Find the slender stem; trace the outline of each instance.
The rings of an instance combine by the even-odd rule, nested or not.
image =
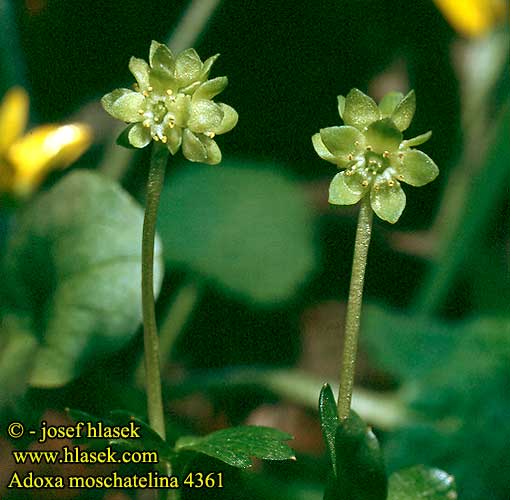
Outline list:
[[[177,291],[174,296],[173,300],[166,314],[160,329],[159,342],[160,362],[162,363],[171,358],[174,347],[179,337],[192,315],[199,301],[201,294],[200,286],[195,280],[185,282]],[[135,375],[136,384],[141,387],[145,378],[145,373],[144,364],[142,361],[137,368]]]
[[[371,236],[372,220],[372,212],[368,195],[362,199],[359,213],[355,243],[351,278],[345,325],[345,334],[343,355],[338,398],[338,415],[341,420],[348,418],[350,410],[353,390],[356,360],[362,301],[364,278],[367,260],[367,255]]]
[[[144,332],[144,345],[146,384],[149,422],[152,428],[165,440],[165,434],[164,413],[163,409],[160,370],[159,345],[156,321],[153,278],[154,256],[154,249],[157,215],[161,191],[163,186],[165,171],[168,158],[168,149],[155,142],[153,146],[147,186],[147,196],[142,239],[142,301]]]

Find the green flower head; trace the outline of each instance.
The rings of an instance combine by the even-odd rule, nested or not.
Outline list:
[[[153,41],[150,48],[149,63],[141,59],[132,57],[128,67],[136,79],[135,90],[117,89],[103,97],[101,101],[105,110],[114,117],[130,124],[120,137],[119,142],[126,142],[136,148],[143,148],[153,140],[165,143],[173,156],[181,146],[184,156],[190,161],[214,164],[221,162],[221,152],[214,139],[215,135],[226,133],[236,125],[238,118],[237,112],[227,104],[213,102],[213,98],[224,90],[228,82],[227,77],[219,77],[209,80],[209,72],[218,55],[212,56],[203,63],[194,49],[186,49],[175,57],[167,46]]]
[[[338,166],[342,171],[335,176],[331,183],[329,191],[329,203],[343,205],[355,204],[365,196],[370,196],[371,207],[381,219],[394,223],[398,220],[406,204],[406,197],[400,183],[404,182],[413,186],[422,186],[434,180],[440,171],[431,158],[424,153],[412,148],[427,141],[431,135],[430,131],[412,139],[404,140],[402,132],[408,128],[414,115],[416,103],[414,90],[405,96],[398,92],[392,92],[386,95],[378,105],[368,96],[357,89],[352,89],[346,97],[338,96],[338,111],[345,125],[325,128],[312,137],[314,148],[320,157]]]

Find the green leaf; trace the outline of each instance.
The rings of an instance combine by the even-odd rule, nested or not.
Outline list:
[[[319,414],[322,432],[333,470],[336,474],[337,463],[336,462],[336,450],[335,441],[337,428],[339,424],[336,401],[331,388],[329,384],[325,384],[321,390],[319,400]]]
[[[128,123],[138,122],[141,120],[141,116],[138,111],[145,106],[144,105],[145,97],[141,94],[128,89],[117,89],[106,95],[101,99],[102,106],[106,111],[115,118]]]
[[[359,90],[354,88],[349,93],[346,97],[345,106],[343,113],[343,117],[345,125],[353,126],[361,130],[368,126],[373,122],[380,119],[380,112],[374,100]]]
[[[445,472],[441,470],[418,465],[393,473],[389,480],[389,485],[388,500],[457,500],[457,495],[454,478]]]
[[[416,109],[416,96],[414,90],[411,90],[402,100],[398,105],[393,113],[391,117],[397,128],[401,131],[403,131],[407,129],[411,123]]]
[[[8,244],[3,270],[4,277],[3,292],[8,299],[8,311],[20,318],[29,317],[31,332],[41,344],[32,359],[31,385],[38,387],[59,387],[72,380],[91,362],[123,347],[132,337],[141,321],[140,292],[140,246],[143,212],[118,185],[99,175],[86,171],[78,171],[68,175],[48,192],[36,199],[19,216]],[[156,292],[161,281],[160,250],[159,243],[156,249]]]
[[[398,130],[390,119],[387,118],[379,120],[371,124],[365,134],[367,145],[371,147],[374,152],[380,154],[384,153],[385,151],[390,152],[397,150],[402,139],[402,133]]]
[[[379,104],[379,107],[382,117],[387,117],[392,115],[395,109],[402,100],[404,96],[401,92],[388,92],[382,99]]]
[[[413,186],[422,186],[434,180],[439,173],[438,167],[430,157],[421,151],[417,150],[411,150],[402,153],[403,156],[402,161],[398,169],[398,173],[402,176],[401,180]]]
[[[163,191],[159,219],[159,230],[165,246],[166,263],[171,268],[185,268],[223,290],[245,300],[266,306],[291,299],[315,267],[315,245],[312,212],[305,194],[300,185],[288,178],[278,166],[245,161],[236,163],[223,161],[220,169],[197,165],[187,169],[180,169],[169,182],[170,189]]]
[[[397,181],[394,181],[394,185],[390,187],[384,182],[380,183],[378,190],[374,189],[377,185],[372,188],[370,195],[371,206],[378,217],[392,224],[398,221],[406,205],[406,196],[400,185]]]
[[[323,143],[333,156],[334,156],[346,161],[348,155],[356,153],[364,143],[364,137],[356,128],[349,126],[336,126],[320,129],[320,136]]]
[[[357,203],[362,197],[365,191],[361,184],[362,180],[360,175],[356,174],[350,177],[346,176],[346,172],[345,171],[337,173],[331,182],[329,189],[329,203],[339,205],[349,205]],[[353,181],[352,177],[356,178]]]
[[[334,488],[329,486],[327,492],[327,500],[341,500],[345,499],[368,500],[387,500],[387,478],[383,456],[377,439],[370,429],[356,413],[351,410],[349,418],[345,421],[340,421],[336,431],[335,441],[336,455],[336,480]]]
[[[228,83],[228,78],[224,76],[222,77],[218,77],[211,80],[208,80],[201,84],[193,94],[193,100],[198,100],[202,99],[209,100],[213,98],[220,93],[225,89]]]
[[[192,451],[210,456],[222,461],[234,467],[245,468],[252,466],[251,457],[269,460],[282,460],[295,459],[293,450],[283,442],[292,439],[290,435],[276,429],[256,426],[240,426],[217,431],[204,437],[188,437],[179,439],[175,446],[175,452]]]

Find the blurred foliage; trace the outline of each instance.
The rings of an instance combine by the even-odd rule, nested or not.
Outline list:
[[[76,172],[67,176],[51,190],[37,198],[16,216],[15,224],[2,264],[2,334],[16,342],[11,329],[19,330],[39,345],[31,356],[33,365],[29,372],[22,369],[26,352],[17,350],[21,381],[28,378],[30,385],[38,387],[56,387],[68,383],[93,359],[119,349],[133,336],[141,319],[139,274],[142,211],[119,187],[96,174],[85,172]],[[15,348],[9,343],[6,352]],[[156,281],[161,282],[161,271]]]
[[[246,301],[267,306],[292,299],[314,269],[316,255],[312,214],[303,189],[276,165],[246,161],[231,162],[226,159],[218,170],[199,165],[181,167],[169,181],[168,186],[162,195],[159,229],[165,249],[165,260],[170,269],[183,268],[192,273],[200,280],[209,280],[213,285]]]
[[[504,499],[508,493],[508,478],[510,474],[510,461],[507,451],[510,434],[508,419],[510,404],[508,385],[510,378],[510,318],[493,316],[474,318],[455,323],[445,323],[387,311],[379,308],[370,308],[365,313],[363,342],[379,364],[402,380],[401,393],[414,413],[413,419],[405,426],[397,430],[389,436],[385,447],[386,457],[391,469],[408,466],[414,463],[434,464],[454,475],[459,486],[460,497],[469,500],[484,498]]]
[[[296,362],[301,351],[302,311],[326,299],[346,300],[353,240],[353,213],[345,208],[326,208],[327,181],[335,169],[316,158],[309,137],[321,127],[336,124],[335,97],[356,86],[378,99],[388,91],[415,88],[419,103],[410,136],[431,128],[434,134],[423,150],[437,161],[441,174],[433,184],[412,194],[396,230],[405,232],[411,244],[403,245],[387,223],[376,221],[366,279],[367,297],[382,306],[367,309],[361,339],[372,360],[399,381],[399,390],[388,395],[372,380],[378,411],[369,423],[377,425],[377,413],[406,415],[385,420],[384,432],[378,432],[390,472],[418,463],[438,467],[454,475],[462,500],[508,500],[510,467],[507,445],[510,439],[508,279],[509,263],[508,18],[497,0],[436,1],[430,0],[326,0],[322,2],[222,2],[195,48],[206,56],[221,52],[217,73],[230,76],[224,99],[237,109],[241,119],[222,149],[225,160],[218,168],[171,164],[159,222],[167,272],[157,309],[161,320],[180,283],[200,282],[200,298],[164,368],[172,436],[198,433],[230,421],[243,421],[260,402],[290,399],[309,406],[314,378],[278,371]],[[0,405],[19,403],[29,381],[41,388],[30,388],[21,418],[36,422],[42,408],[73,406],[105,414],[119,405],[143,412],[143,399],[129,378],[141,352],[139,298],[140,208],[116,185],[89,171],[50,175],[36,198],[11,212],[0,206],[1,287],[0,292]],[[81,166],[97,168],[110,124],[96,107],[101,94],[131,81],[126,64],[131,56],[144,57],[151,39],[164,39],[175,26],[188,1],[83,2],[76,0],[0,1],[0,90],[21,84],[31,93],[31,122],[45,123],[79,113],[96,131],[96,143]],[[326,458],[300,453],[295,463],[264,465],[259,474],[233,473],[227,466],[224,491],[186,492],[184,498],[207,498],[320,500],[329,469]],[[389,500],[453,498],[451,477],[423,467],[395,471],[389,478]],[[189,384],[197,394],[205,393],[213,410],[196,425],[172,398]],[[138,199],[146,181],[145,156],[134,159],[121,183]],[[194,465],[218,471],[222,464],[202,455]],[[423,483],[432,484],[429,496],[412,496]],[[247,365],[240,383],[231,365]],[[270,395],[249,387],[250,383],[271,388]],[[33,366],[46,368],[36,377]]]

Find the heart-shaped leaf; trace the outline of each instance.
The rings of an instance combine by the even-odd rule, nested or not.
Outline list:
[[[85,171],[77,171],[67,176],[52,189],[35,200],[18,217],[9,241],[2,269],[5,311],[1,314],[27,318],[29,331],[40,343],[33,357],[30,384],[37,387],[55,387],[64,385],[75,377],[88,363],[122,347],[135,333],[141,320],[140,294],[142,211],[118,185],[99,175]],[[156,292],[161,281],[160,248],[156,247]]]
[[[280,460],[295,459],[293,450],[283,442],[292,439],[290,435],[276,429],[257,426],[240,426],[220,430],[203,437],[182,437],[177,442],[175,448],[176,452],[192,451],[210,456],[222,461],[234,467],[244,468],[251,467],[251,457],[269,460]]]
[[[169,182],[169,189],[162,193],[159,228],[165,248],[165,259],[169,267],[183,267],[236,296],[264,305],[291,299],[312,271],[315,263],[315,251],[312,214],[304,192],[298,184],[291,180],[273,165],[261,168],[260,164],[236,164],[223,162],[220,168],[199,165],[179,170]]]

